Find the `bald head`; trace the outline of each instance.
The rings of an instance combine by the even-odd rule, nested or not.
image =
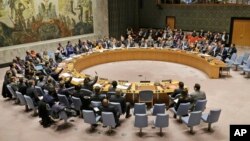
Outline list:
[[[107,98],[103,99],[102,104],[104,107],[107,107],[109,103],[107,99],[105,99]]]

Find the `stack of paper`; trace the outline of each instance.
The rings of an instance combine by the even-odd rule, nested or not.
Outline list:
[[[128,89],[128,86],[121,85],[117,85],[117,89],[126,90]]]
[[[102,85],[98,83],[97,83],[93,85],[95,86],[93,87],[98,87],[96,86],[101,87],[102,87]]]
[[[84,81],[84,78],[72,78],[73,83],[74,82],[81,83]]]
[[[61,76],[64,77],[70,77],[72,75],[69,73],[62,73]]]

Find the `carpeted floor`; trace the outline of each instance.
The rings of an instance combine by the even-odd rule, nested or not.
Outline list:
[[[39,117],[32,117],[32,112],[24,112],[24,106],[15,105],[13,102],[0,98],[0,109],[1,113],[0,120],[0,141],[12,141],[16,140],[23,141],[46,141],[70,140],[73,141],[96,140],[127,140],[134,140],[138,141],[143,140],[148,140],[189,141],[229,141],[229,125],[234,124],[250,124],[250,115],[248,107],[250,104],[250,86],[249,88],[250,79],[247,79],[242,76],[239,71],[231,71],[231,77],[229,77],[218,79],[209,79],[206,74],[196,69],[187,66],[176,64],[163,62],[149,61],[130,61],[128,62],[120,62],[97,66],[85,70],[86,73],[92,74],[96,69],[101,77],[106,77],[112,79],[123,79],[132,81],[149,80],[159,81],[163,79],[174,79],[182,81],[189,86],[191,93],[193,85],[197,82],[201,84],[201,89],[206,92],[208,101],[205,112],[215,108],[221,108],[222,112],[218,123],[212,125],[213,130],[210,132],[206,131],[207,125],[208,124],[202,123],[194,128],[195,134],[190,134],[187,126],[173,118],[173,114],[167,110],[167,112],[170,116],[169,128],[163,129],[164,135],[159,137],[159,129],[152,127],[154,117],[149,115],[149,126],[143,130],[143,135],[139,136],[137,128],[133,127],[134,119],[134,115],[128,119],[126,119],[121,115],[121,126],[115,129],[113,134],[107,134],[107,128],[103,128],[100,124],[95,131],[90,131],[90,125],[84,123],[82,119],[75,117],[71,118],[69,123],[65,125],[62,121],[57,121],[55,124],[48,128],[43,128],[39,123]],[[0,86],[1,88],[4,74],[7,69],[0,69]]]

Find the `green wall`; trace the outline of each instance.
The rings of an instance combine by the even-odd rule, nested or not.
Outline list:
[[[138,0],[108,0],[109,19],[109,33],[110,37],[120,37],[120,35],[126,33],[127,26],[128,27],[138,27]]]
[[[250,17],[250,6],[244,5],[207,5],[165,5],[161,5],[163,9],[159,9],[156,5],[154,0],[143,0],[143,7],[139,9],[139,26],[142,27],[162,28],[165,27],[165,22],[166,16],[176,16],[176,28],[180,28],[184,30],[194,30],[192,29],[198,30],[202,29],[207,30],[220,32],[224,31],[230,32],[230,27],[231,17]]]

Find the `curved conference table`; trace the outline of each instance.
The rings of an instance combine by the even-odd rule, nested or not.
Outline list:
[[[71,72],[76,79],[78,79],[74,84],[80,83],[84,80],[78,80],[87,76],[86,74],[81,74],[80,72],[85,69],[96,65],[101,64],[112,62],[134,60],[148,60],[163,61],[177,63],[187,65],[198,69],[204,72],[211,78],[216,79],[220,77],[220,69],[227,66],[221,61],[215,58],[208,55],[200,54],[196,52],[191,52],[179,50],[170,49],[148,48],[121,48],[123,49],[108,50],[104,50],[97,52],[90,53],[86,53],[81,55],[77,55],[64,61],[66,67],[65,72]],[[154,83],[153,82],[145,83],[136,82],[128,83],[130,84],[128,88],[123,90],[126,94],[127,92],[126,98],[128,101],[135,102],[138,100],[138,94],[140,90],[144,90],[146,89],[153,90],[154,94],[154,102],[163,102],[168,103],[168,98],[167,94],[171,93],[178,85],[178,81],[164,81],[166,82]],[[99,78],[98,83],[103,87],[102,91],[107,92],[110,85],[109,79],[105,79]],[[119,82],[120,85],[122,85],[129,82]]]

